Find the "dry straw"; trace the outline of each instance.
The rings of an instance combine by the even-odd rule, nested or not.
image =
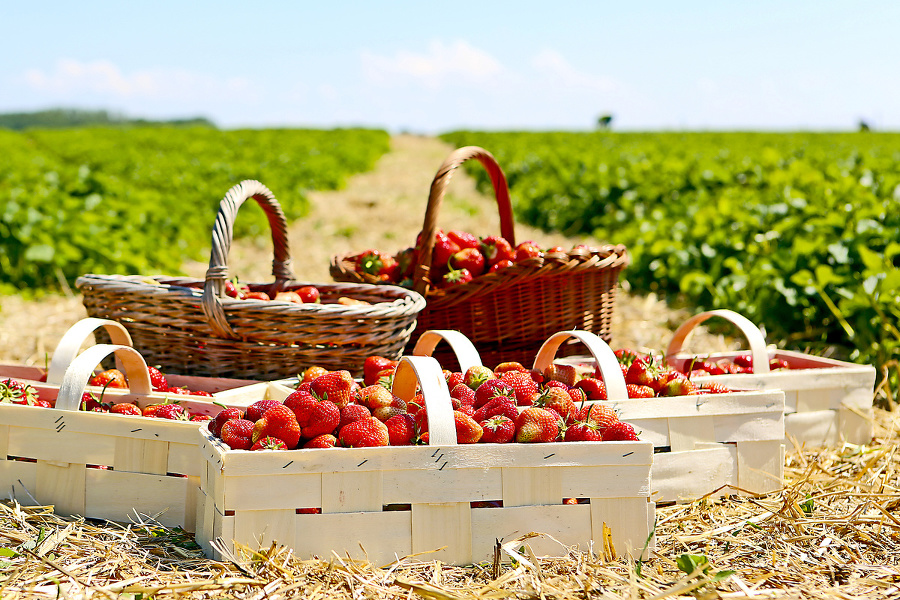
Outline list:
[[[496,561],[467,567],[448,566],[422,555],[402,558],[389,565],[370,565],[335,556],[303,561],[279,546],[255,553],[243,548],[228,562],[206,561],[186,533],[161,527],[146,517],[127,525],[59,518],[50,507],[24,507],[14,504],[0,504],[0,568],[3,598],[238,598],[371,599],[632,598],[900,598],[900,502],[897,449],[900,415],[877,411],[878,436],[872,446],[847,446],[837,449],[791,448],[786,465],[787,488],[763,497],[729,496],[658,508],[657,556],[640,564],[612,553],[623,549],[607,548],[569,554],[566,558],[538,559],[531,553],[527,536],[498,546]]]

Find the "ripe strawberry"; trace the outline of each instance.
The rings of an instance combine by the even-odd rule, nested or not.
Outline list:
[[[641,357],[638,353],[629,349],[616,349],[614,353],[618,361],[621,365],[625,366],[627,372],[627,367],[630,367],[634,359]]]
[[[588,400],[607,400],[607,392],[605,384],[602,380],[591,377],[585,377],[575,383],[575,388],[582,390],[585,394]]]
[[[480,241],[476,236],[468,232],[457,230],[452,230],[447,232],[447,237],[458,245],[462,249],[470,248],[471,249],[476,249],[480,247]]]
[[[517,406],[529,406],[533,404],[540,391],[538,384],[527,371],[524,372],[510,371],[501,374],[500,379],[512,388],[515,394]]]
[[[476,443],[481,439],[483,432],[480,424],[470,416],[460,411],[454,411],[454,421],[456,429],[457,439],[457,444],[472,444]]]
[[[689,368],[692,370],[701,370],[711,375],[720,375],[725,373],[724,369],[713,361],[705,360],[699,361],[689,361],[685,363],[685,367]]]
[[[752,356],[749,354],[740,354],[735,356],[732,360],[733,363],[739,366],[747,368],[752,368]]]
[[[365,447],[388,446],[390,441],[389,432],[385,424],[373,417],[356,421],[340,429],[338,437],[342,446],[347,447]]]
[[[531,259],[542,257],[542,252],[539,246],[534,241],[524,241],[516,246],[516,253],[515,262],[520,262]]]
[[[658,370],[649,359],[647,360],[636,356],[633,360],[625,376],[626,383],[631,384],[653,387],[653,383],[658,375]]]
[[[478,386],[475,392],[475,400],[473,405],[476,410],[481,407],[491,400],[499,396],[509,398],[512,402],[516,398],[514,389],[505,382],[497,378],[488,379]]]
[[[481,249],[490,266],[504,260],[514,261],[516,257],[516,252],[505,238],[498,236],[489,236],[482,239],[481,244]]]
[[[698,391],[702,393],[720,394],[725,393],[730,393],[734,391],[719,383],[715,382],[709,382],[701,384]]]
[[[249,450],[252,446],[252,435],[254,426],[253,422],[246,419],[230,419],[221,426],[221,438],[224,443],[234,450]]]
[[[652,398],[656,396],[654,389],[646,385],[626,384],[628,398]]]
[[[190,390],[189,393],[190,395],[206,397],[213,397],[213,395],[209,392],[202,390]]]
[[[254,443],[265,437],[274,437],[283,441],[288,448],[295,448],[299,442],[301,435],[301,429],[296,416],[292,410],[283,404],[279,404],[268,409],[264,414],[254,425],[251,438]],[[338,411],[336,425],[339,420],[339,413]],[[315,434],[326,433],[328,431],[322,431]],[[314,434],[307,437],[315,437]]]
[[[241,300],[253,300],[270,301],[271,297],[267,293],[263,291],[250,291],[242,294]]]
[[[437,287],[444,289],[463,285],[472,281],[473,277],[471,272],[465,268],[460,269],[453,269],[444,274],[438,282]]]
[[[442,271],[447,265],[451,256],[461,250],[460,246],[440,230],[435,233],[435,242],[432,254],[432,262],[431,266],[434,271]]]
[[[357,385],[349,371],[343,370],[338,370],[320,376],[311,381],[311,388],[314,395],[324,400],[328,400],[335,403],[340,409],[350,403],[355,389]]]
[[[387,427],[389,436],[389,445],[394,446],[411,445],[415,437],[415,421],[413,416],[408,414],[398,414],[385,421],[385,426]]]
[[[463,383],[460,383],[451,389],[450,392],[453,408],[457,410],[462,406],[467,406],[474,407],[476,399],[476,392]]]
[[[591,422],[577,422],[567,427],[564,437],[564,441],[568,442],[581,441],[602,441],[603,437],[602,433],[597,425]]]
[[[409,414],[416,415],[419,411],[424,409],[425,403],[423,394],[417,393],[411,401],[407,403],[407,411]]]
[[[503,373],[510,372],[527,372],[528,370],[521,363],[514,361],[509,361],[501,363],[495,367],[494,372],[496,376],[501,377]]]
[[[303,303],[302,299],[297,292],[288,290],[284,290],[276,293],[273,299],[275,301],[292,303],[299,304]]]
[[[367,407],[360,404],[349,404],[340,410],[340,417],[339,428],[357,420],[373,416],[371,412]]]
[[[603,433],[603,441],[639,441],[639,438],[632,425],[621,421],[611,425]]]
[[[180,420],[185,421],[189,419],[188,415],[183,407],[177,404],[161,404],[153,416],[159,418],[173,420]]]
[[[302,374],[301,383],[309,383],[316,378],[329,372],[328,370],[323,367],[314,365],[307,368]]]
[[[245,416],[246,419],[254,422],[258,421],[268,409],[274,406],[282,404],[282,403],[276,400],[268,399],[264,399],[253,403],[247,408]]]
[[[157,391],[164,391],[168,389],[168,383],[164,374],[156,367],[152,366],[148,366],[148,369],[152,388]]]
[[[312,439],[306,442],[302,447],[307,449],[314,448],[334,448],[337,442],[337,438],[331,434],[323,434]]]
[[[484,273],[486,267],[485,262],[485,258],[478,249],[472,248],[464,248],[451,256],[448,264],[451,270],[467,269],[473,278],[478,276]]]
[[[498,396],[493,398],[476,410],[472,416],[476,421],[481,422],[498,415],[503,415],[514,421],[518,415],[518,410],[515,401],[505,396]]]
[[[399,282],[401,273],[400,266],[396,259],[390,255],[384,254],[377,250],[372,249],[364,252],[357,256],[356,263],[356,271],[376,276],[380,281],[387,282]]]
[[[300,297],[303,303],[320,303],[321,294],[318,288],[314,286],[303,286],[295,290]]]
[[[38,391],[32,386],[11,378],[7,378],[6,380],[0,381],[0,403],[9,403],[33,405],[38,398]]]
[[[465,373],[463,382],[473,390],[477,390],[479,386],[489,379],[495,379],[497,378],[493,371],[487,367],[481,366],[472,366]]]
[[[698,386],[683,376],[680,378],[674,378],[668,382],[662,391],[662,395],[669,397],[691,395],[696,395],[698,392]]]
[[[363,380],[365,385],[369,386],[377,384],[380,372],[390,369],[397,369],[398,361],[389,359],[384,356],[368,356],[364,361],[363,370],[364,375]]]
[[[565,423],[569,424],[573,422],[578,412],[578,407],[573,401],[567,389],[556,387],[547,387],[539,396],[535,401],[535,405],[544,408],[553,410],[561,416]]]
[[[609,426],[619,421],[618,417],[612,408],[599,404],[591,404],[582,408],[579,412],[576,420],[580,422],[588,422],[596,425],[598,429],[601,433]]]
[[[457,409],[455,409],[474,418],[474,416],[475,410],[473,406],[469,405],[462,405]]]
[[[127,381],[124,374],[117,369],[108,369],[92,376],[89,381],[89,385],[100,387],[123,388],[127,388],[128,386]]]
[[[458,384],[464,383],[464,374],[460,372],[449,372],[445,371],[445,378],[447,382],[448,389],[451,390]]]
[[[723,370],[725,374],[737,374],[752,373],[752,367],[743,367],[733,363],[725,359],[723,359],[716,362],[717,365]]]
[[[165,391],[166,393],[178,395],[189,395],[192,393],[187,388],[182,386],[183,387],[168,387]]]
[[[483,431],[483,435],[480,440],[481,443],[508,443],[512,441],[515,436],[516,428],[515,421],[504,415],[496,415],[485,420],[479,421]]]
[[[276,437],[267,436],[259,439],[251,446],[250,450],[254,451],[263,450],[286,450],[288,449],[284,441]]]
[[[218,413],[210,422],[208,426],[209,431],[214,435],[219,436],[221,431],[222,425],[229,420],[235,418],[240,419],[244,418],[244,413],[238,408],[225,408]]]
[[[142,416],[149,417],[155,417],[160,408],[166,404],[161,403],[153,404],[146,406],[142,410]],[[82,410],[92,410],[91,406],[90,401],[84,401],[84,395],[83,397],[83,406]],[[86,403],[88,407],[83,407]],[[97,402],[96,399],[93,399],[94,402]]]
[[[554,442],[560,434],[560,420],[558,415],[551,411],[536,407],[527,407],[520,413],[516,421],[516,441],[522,443]]]
[[[361,388],[357,393],[355,398],[356,402],[368,408],[373,412],[376,408],[391,406],[396,398],[389,390],[382,386],[377,384]]]
[[[574,365],[553,363],[544,370],[543,375],[548,379],[552,381],[557,381],[563,383],[568,387],[573,387],[577,381],[581,378]]]
[[[502,260],[490,266],[487,271],[489,273],[495,273],[499,271],[513,266],[515,264],[509,260]]]
[[[213,417],[207,414],[195,412],[188,412],[189,420],[193,422],[211,421]]]
[[[132,403],[122,402],[123,403],[112,404],[109,411],[110,413],[134,416],[141,416],[142,414],[141,408]]]
[[[788,362],[783,359],[774,358],[769,360],[769,367],[771,371],[780,370],[789,370],[790,366]],[[751,369],[749,372],[752,372],[752,366]]]
[[[298,424],[301,428],[301,435],[305,438],[313,438],[323,434],[332,433],[337,430],[341,422],[341,410],[333,403],[327,400],[323,400],[316,403],[307,414],[307,418],[302,424],[298,418]]]

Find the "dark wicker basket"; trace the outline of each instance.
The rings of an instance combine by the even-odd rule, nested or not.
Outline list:
[[[426,304],[421,294],[398,287],[362,284],[306,283],[295,281],[291,269],[285,216],[271,192],[261,182],[246,180],[231,189],[222,201],[213,229],[210,265],[205,280],[169,277],[153,277],[86,274],[77,280],[88,315],[118,321],[126,327],[136,348],[150,365],[160,365],[166,371],[179,374],[268,380],[296,375],[308,366],[316,364],[329,369],[346,369],[361,376],[364,359],[372,354],[399,359],[416,325],[417,316]],[[228,275],[227,261],[237,209],[249,198],[256,200],[266,213],[271,228],[274,249],[273,284],[249,284],[250,289],[273,293],[314,284],[321,292],[321,304],[232,299],[223,293]],[[346,305],[335,303],[340,296],[365,301],[371,305]]]
[[[605,245],[590,251],[576,251],[565,253],[545,253],[543,257],[520,262],[494,273],[480,276],[465,285],[446,289],[432,287],[429,274],[439,209],[454,170],[468,160],[477,158],[487,170],[492,180],[500,217],[501,235],[515,245],[514,225],[506,178],[493,156],[481,147],[464,147],[453,152],[438,169],[432,184],[425,215],[414,278],[415,289],[426,297],[428,307],[418,316],[418,324],[407,348],[410,352],[420,334],[430,329],[451,329],[461,331],[474,343],[486,365],[493,366],[503,361],[518,361],[529,367],[542,343],[551,335],[561,330],[582,329],[593,332],[608,342],[619,274],[629,260],[623,245]],[[333,256],[330,272],[336,281],[375,282],[355,270],[353,255]],[[446,353],[437,357],[452,364],[452,354]]]

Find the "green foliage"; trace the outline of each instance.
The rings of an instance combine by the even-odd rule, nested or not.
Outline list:
[[[699,308],[731,308],[766,327],[771,340],[783,346],[816,352],[830,347],[846,358],[884,366],[900,355],[900,268],[900,134],[639,133],[498,133],[454,132],[442,137],[455,145],[479,145],[493,152],[507,175],[518,220],[550,230],[588,235],[627,246],[633,260],[624,274],[634,289],[680,298]],[[482,168],[472,168],[484,189],[490,189]]]
[[[56,130],[0,131],[0,289],[49,288],[64,280],[71,284],[82,273],[177,274],[186,260],[208,260],[210,236],[220,200],[231,187],[245,179],[257,179],[269,187],[281,204],[289,221],[303,216],[308,210],[307,190],[340,188],[349,174],[370,169],[390,145],[387,132],[371,130],[264,130],[222,131],[206,128],[155,127],[122,129],[94,128]],[[253,201],[243,206],[234,235],[268,235],[269,228],[262,211]]]
[[[144,119],[129,119],[123,116],[112,114],[104,110],[91,111],[72,109],[51,109],[51,110],[23,113],[12,113],[0,114],[0,128],[19,130],[30,128],[57,128],[108,125],[128,126],[133,125],[147,126],[155,124],[162,125],[197,126],[214,127],[212,122],[202,117],[164,121],[152,121]]]

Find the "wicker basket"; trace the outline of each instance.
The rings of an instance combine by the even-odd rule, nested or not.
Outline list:
[[[516,361],[529,364],[541,344],[553,333],[566,329],[589,330],[608,342],[619,273],[629,261],[623,245],[605,245],[592,252],[547,253],[542,257],[520,262],[494,273],[480,276],[464,286],[442,289],[432,288],[429,273],[439,210],[453,172],[467,160],[476,159],[486,168],[492,181],[499,211],[501,235],[515,246],[514,223],[506,179],[494,157],[482,148],[470,146],[457,149],[444,162],[435,175],[428,200],[414,275],[414,289],[427,298],[427,308],[418,316],[418,323],[407,348],[409,354],[419,336],[430,329],[448,329],[461,331],[473,342],[487,365],[492,366],[502,361]],[[354,270],[353,255],[333,256],[330,273],[336,281],[375,282]],[[441,349],[439,360],[453,362],[453,354],[446,349]]]
[[[148,364],[159,365],[166,371],[179,374],[268,380],[295,375],[312,363],[331,369],[346,369],[360,376],[365,358],[374,354],[398,359],[416,326],[416,317],[425,306],[425,299],[418,293],[395,286],[376,286],[363,284],[307,284],[295,281],[291,270],[286,221],[280,205],[269,190],[258,181],[246,180],[229,190],[222,201],[212,232],[212,252],[205,281],[197,279],[87,274],[77,280],[88,315],[118,321],[126,327],[137,350],[144,356]],[[273,293],[306,285],[315,285],[321,292],[321,304],[232,299],[223,293],[228,275],[227,261],[237,210],[249,198],[256,200],[265,212],[271,228],[274,251],[273,272],[274,284],[249,284],[250,289]],[[340,296],[361,300],[372,305],[345,305],[335,303]]]

